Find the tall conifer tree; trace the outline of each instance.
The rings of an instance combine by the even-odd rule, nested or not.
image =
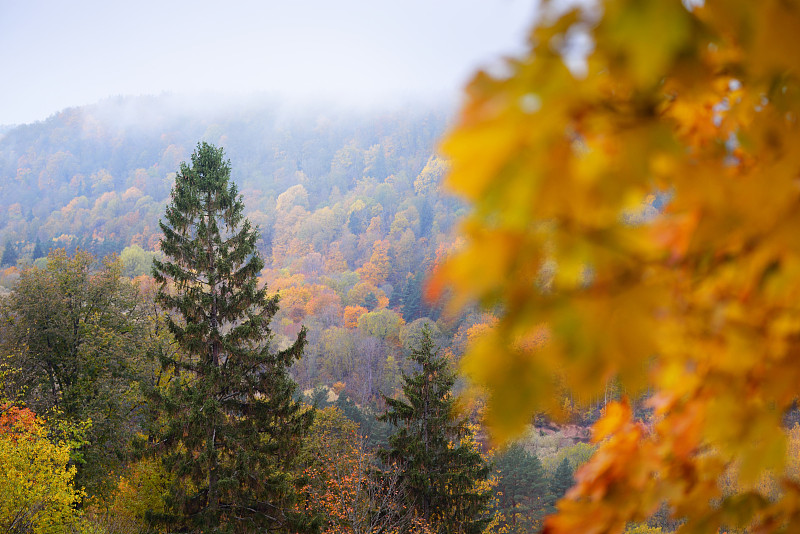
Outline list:
[[[456,377],[448,362],[434,346],[429,329],[425,326],[418,346],[409,357],[419,366],[417,373],[403,378],[404,400],[384,397],[388,407],[380,419],[392,423],[399,428],[389,439],[389,448],[381,451],[384,461],[399,463],[402,471],[401,480],[405,490],[407,504],[439,534],[480,533],[489,521],[487,510],[490,491],[480,486],[488,477],[490,469],[477,450],[466,419],[457,415],[452,390]]]
[[[294,344],[282,351],[271,351],[269,322],[278,309],[278,296],[268,296],[265,288],[258,288],[257,277],[264,265],[256,250],[258,232],[243,215],[243,203],[230,179],[230,162],[224,159],[223,150],[202,142],[191,156],[191,165],[181,164],[162,226],[161,249],[167,260],[154,260],[153,275],[160,284],[158,299],[162,306],[174,314],[166,319],[180,349],[175,355],[162,355],[162,363],[175,377],[165,391],[155,396],[163,412],[159,441],[166,450],[165,463],[177,481],[170,496],[174,516],[160,519],[173,521],[182,530],[212,532],[300,532],[316,530],[315,521],[293,512],[297,493],[292,470],[293,460],[312,421],[313,413],[305,410],[293,398],[296,386],[288,374],[288,366],[302,355],[306,331],[301,332]]]
[[[554,502],[562,498],[574,483],[573,474],[573,470],[569,463],[568,459],[564,458],[557,468],[550,482],[550,491]]]
[[[505,518],[505,526],[509,532],[531,532],[538,531],[540,526],[539,522],[545,514],[549,512],[550,501],[548,491],[548,483],[543,466],[537,456],[529,453],[519,444],[513,444],[496,456],[495,466],[499,474],[496,489],[498,506]]]

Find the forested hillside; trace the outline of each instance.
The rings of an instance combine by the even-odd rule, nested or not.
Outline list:
[[[213,110],[192,107],[169,97],[109,100],[93,106],[68,109],[42,122],[13,128],[0,139],[0,241],[4,248],[1,283],[7,290],[14,285],[19,270],[45,255],[50,248],[84,249],[99,257],[112,253],[121,254],[127,276],[148,275],[161,233],[158,226],[180,161],[185,161],[199,139],[223,146],[233,163],[233,176],[245,201],[245,214],[261,231],[258,248],[268,264],[261,275],[272,291],[281,292],[281,307],[274,326],[278,337],[288,343],[304,323],[309,329],[310,346],[294,373],[304,388],[337,383],[362,402],[373,400],[380,391],[391,392],[399,385],[402,351],[409,351],[409,332],[418,330],[421,318],[437,319],[440,312],[422,299],[423,282],[434,264],[454,242],[454,227],[461,205],[456,198],[443,195],[438,185],[447,166],[435,153],[435,146],[446,125],[447,111],[398,109],[390,112],[299,111],[274,104],[217,104]],[[446,325],[454,334],[461,323]],[[485,318],[475,316],[465,328]]]
[[[396,532],[448,524],[522,532],[537,525],[569,485],[574,468],[589,456],[584,434],[560,435],[552,428],[532,434],[526,445],[500,455],[496,470],[486,463],[488,443],[479,427],[480,404],[456,407],[454,393],[464,388],[453,369],[469,342],[496,321],[491,314],[470,309],[454,316],[424,297],[427,278],[457,244],[457,223],[465,207],[439,188],[448,164],[436,154],[436,142],[445,130],[448,114],[441,110],[348,113],[243,105],[198,112],[164,97],[111,100],[93,106],[66,110],[39,123],[11,128],[0,139],[2,201],[0,335],[0,435],[23,436],[35,447],[46,447],[54,472],[24,475],[54,485],[60,496],[40,514],[35,494],[0,512],[0,521],[52,521],[74,528],[76,505],[94,526],[108,532],[142,532],[188,525],[234,524],[233,515],[266,521],[254,494],[281,501],[278,523],[314,532],[322,525],[335,533],[335,521]],[[207,362],[200,348],[212,343],[190,328],[196,310],[208,305],[195,291],[210,284],[216,268],[237,253],[255,260],[242,267],[255,315],[231,299],[232,318],[221,330],[230,339],[239,339],[246,316],[263,330],[248,343],[286,358],[278,365],[268,352],[248,356],[262,372],[228,370],[229,356]],[[183,247],[202,234],[194,221],[186,231],[180,212],[198,197],[178,188],[196,186],[193,165],[201,169],[210,153],[225,179],[213,190],[242,198],[231,214],[218,216],[226,225],[253,224],[259,232],[241,231],[254,244],[244,252],[222,251],[197,279],[201,262]],[[276,487],[266,490],[235,467],[251,456]],[[28,449],[8,444],[8,462],[38,468]],[[418,480],[432,470],[443,471],[431,490]],[[224,419],[205,417],[213,398]],[[197,463],[211,442],[220,455]],[[231,354],[236,341],[219,341],[222,354]],[[244,282],[240,274],[230,273],[227,288]],[[0,479],[0,487],[18,488],[22,481]],[[233,491],[224,477],[235,477],[242,489]],[[190,306],[168,295],[183,290]],[[281,446],[263,446],[264,431]],[[278,294],[277,304],[254,287]],[[420,396],[436,413],[415,406]],[[452,487],[470,498],[453,499]],[[243,423],[255,425],[245,437]],[[319,409],[312,424],[311,405]],[[169,260],[182,262],[178,272]]]
[[[157,220],[164,206],[179,162],[185,160],[199,139],[220,144],[235,163],[236,180],[247,201],[249,213],[263,228],[265,250],[270,251],[278,197],[292,186],[302,185],[307,195],[307,211],[341,205],[348,213],[360,210],[352,197],[359,196],[376,199],[366,205],[370,213],[380,211],[388,230],[396,211],[402,211],[404,201],[416,202],[433,192],[422,180],[415,188],[415,182],[433,153],[434,144],[443,131],[447,113],[404,109],[383,113],[294,110],[274,104],[217,104],[189,106],[170,96],[110,99],[94,106],[67,109],[42,122],[12,128],[0,137],[0,237],[11,241],[21,253],[39,238],[45,245],[78,246],[94,251],[120,251],[131,243],[151,250],[157,240]],[[352,224],[357,234],[368,221],[366,212]]]
[[[796,0],[606,0],[596,3],[544,2],[522,53],[475,75],[451,129],[446,109],[359,113],[234,102],[200,105],[171,98],[120,99],[63,112],[42,123],[0,130],[0,290],[0,532],[115,534],[156,532],[461,534],[526,533],[792,532],[800,522],[800,308],[800,161],[793,140],[800,139],[800,3]],[[442,193],[441,182],[464,196],[461,201]]]

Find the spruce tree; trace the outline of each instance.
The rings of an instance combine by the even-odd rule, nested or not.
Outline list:
[[[488,477],[490,469],[478,451],[466,419],[457,415],[452,390],[456,378],[447,361],[434,346],[428,327],[423,330],[418,347],[412,351],[410,358],[418,365],[418,371],[410,376],[404,374],[402,387],[405,400],[383,397],[388,407],[380,419],[396,425],[397,429],[389,439],[389,448],[381,451],[381,457],[386,462],[398,462],[402,473],[401,480],[405,493],[406,505],[433,528],[436,533],[480,533],[488,522],[487,508],[490,494],[480,486]]]
[[[550,483],[550,491],[554,502],[562,498],[572,486],[574,482],[573,475],[573,470],[567,458],[564,458],[554,473]]]
[[[1,258],[0,259],[0,266],[16,266],[18,258],[16,247],[11,241],[12,240],[8,239],[5,244],[4,250]]]
[[[159,518],[184,531],[223,532],[308,532],[316,529],[316,521],[296,513],[296,480],[292,473],[293,461],[314,416],[293,399],[296,388],[287,368],[303,354],[305,331],[286,350],[271,351],[269,322],[278,309],[278,296],[268,296],[265,288],[259,288],[257,277],[264,265],[256,249],[258,232],[243,215],[243,202],[230,178],[230,162],[224,159],[223,150],[202,142],[191,156],[191,165],[181,164],[161,228],[165,237],[160,242],[165,261],[154,260],[153,275],[160,284],[157,301],[172,314],[166,320],[179,348],[173,355],[161,355],[162,365],[174,376],[167,388],[153,395],[162,412],[158,443],[166,450],[165,464],[176,481],[169,498],[173,516]]]
[[[401,291],[400,298],[402,306],[402,313],[404,320],[408,323],[424,315],[424,304],[422,300],[422,284],[423,274],[419,272],[414,275],[409,274]]]
[[[39,238],[37,236],[32,254],[32,258],[34,261],[40,258],[48,256],[46,251],[45,251],[43,246]]]
[[[538,522],[547,511],[550,503],[548,497],[548,481],[542,463],[536,455],[528,453],[520,444],[513,444],[506,449],[496,457],[495,466],[499,474],[496,488],[497,498],[497,503],[504,516],[510,532],[530,532],[538,530]]]

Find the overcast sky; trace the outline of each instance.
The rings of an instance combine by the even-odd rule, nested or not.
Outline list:
[[[458,90],[476,68],[489,66],[501,56],[520,51],[534,12],[535,0],[233,0],[227,2],[199,0],[130,0],[124,3],[111,0],[0,0],[0,124],[17,124],[41,120],[66,107],[96,102],[110,96],[171,93],[261,93],[335,98],[346,103],[397,99],[458,97]]]

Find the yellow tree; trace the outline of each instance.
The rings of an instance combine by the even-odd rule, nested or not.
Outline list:
[[[328,253],[325,259],[325,270],[329,273],[340,273],[348,270],[348,266],[341,251],[339,242],[332,242],[328,249]]]
[[[373,247],[373,252],[369,261],[365,263],[357,272],[361,275],[362,280],[373,284],[377,286],[385,282],[391,271],[391,262],[388,255],[389,245],[388,240],[379,240],[374,242]]]
[[[800,188],[800,123],[800,4],[790,0],[749,1],[607,0],[590,9],[556,13],[555,2],[544,2],[542,23],[531,32],[527,54],[508,61],[506,73],[497,78],[481,72],[470,84],[459,122],[442,146],[453,167],[446,184],[475,204],[463,226],[466,244],[442,269],[432,289],[452,286],[455,305],[476,300],[500,306],[497,326],[475,343],[464,360],[464,369],[489,392],[488,414],[500,438],[519,430],[537,409],[556,411],[560,381],[581,398],[599,397],[607,380],[618,379],[628,392],[652,390],[653,423],[647,427],[633,420],[627,403],[611,404],[593,432],[600,450],[576,475],[577,483],[545,527],[552,532],[620,532],[628,521],[643,520],[666,500],[687,531],[712,532],[723,526],[773,530],[800,523],[800,484],[784,475],[779,496],[764,495],[757,482],[764,471],[785,472],[787,440],[781,418],[797,397],[800,376]],[[735,469],[737,492],[723,494],[719,480]]]
[[[360,317],[368,312],[366,308],[362,306],[346,306],[344,310],[344,322],[346,328],[356,328],[358,325],[358,321]]]
[[[73,482],[76,470],[74,466],[69,466],[71,447],[68,443],[51,441],[48,436],[48,430],[40,419],[30,410],[18,408],[4,403],[0,408],[0,498],[0,531],[12,533],[53,534],[73,532],[80,522],[80,516],[76,508],[84,494],[75,488]]]

